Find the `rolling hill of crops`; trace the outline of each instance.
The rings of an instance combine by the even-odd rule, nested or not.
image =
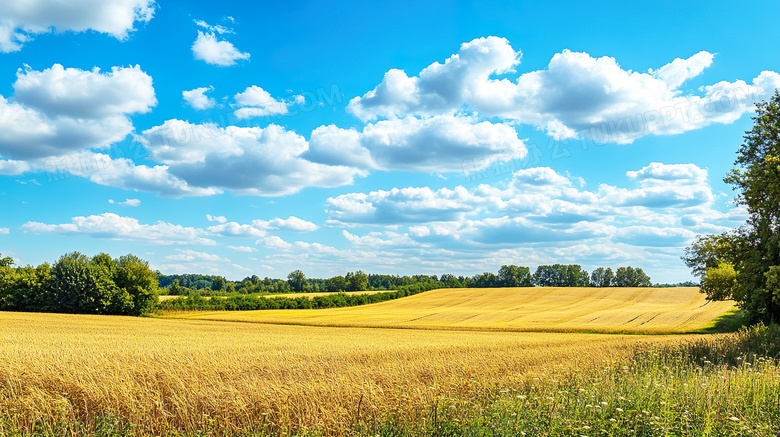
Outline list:
[[[697,331],[713,324],[717,318],[733,310],[733,302],[708,302],[696,287],[658,288],[579,288],[533,287],[532,288],[440,289],[401,299],[365,306],[319,310],[277,310],[199,313],[187,314],[182,317],[205,319],[305,325],[436,329],[462,329],[516,331],[568,331],[646,333],[676,333]]]

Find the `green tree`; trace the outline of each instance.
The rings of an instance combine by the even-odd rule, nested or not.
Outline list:
[[[484,272],[486,273],[474,275],[471,285],[472,287],[479,288],[490,288],[502,286],[498,276],[491,272]]]
[[[640,268],[636,268],[635,271],[634,281],[632,286],[637,287],[652,287],[652,282],[650,277]]]
[[[723,234],[703,235],[697,236],[692,244],[685,249],[685,253],[682,258],[687,266],[692,269],[693,276],[701,277],[706,273],[707,269],[716,267],[727,260],[736,260],[739,256],[739,252],[744,245],[744,243],[738,232],[731,231]]]
[[[453,275],[451,274],[443,274],[440,279],[441,282],[445,284],[449,288],[459,288],[463,287],[463,285],[459,279]]]
[[[212,279],[210,288],[214,291],[220,292],[224,290],[226,282],[226,281],[223,277],[219,276],[213,276]]]
[[[588,272],[582,269],[580,265],[570,265],[557,264],[553,265],[543,265],[539,266],[533,275],[533,283],[538,286],[561,287],[583,287],[589,285]]]
[[[14,261],[12,257],[2,257],[2,255],[0,252],[0,267],[12,267],[14,263]]]
[[[158,286],[157,275],[149,267],[148,262],[132,254],[128,254],[119,258],[117,262],[117,269],[114,279],[116,285],[128,295],[132,302],[132,307],[128,308],[125,314],[134,315],[142,315],[147,314],[152,311],[154,305],[158,300]]]
[[[348,286],[349,291],[363,291],[367,289],[369,283],[367,274],[360,270],[356,271],[358,272],[352,273],[348,273],[346,278]]]
[[[649,277],[645,274],[641,268],[635,269],[630,266],[625,267],[619,267],[615,274],[614,284],[618,287],[640,287],[651,286],[652,284]]]
[[[304,274],[301,270],[295,270],[288,274],[287,279],[288,284],[290,288],[293,292],[303,292],[307,291],[309,284]]]
[[[503,265],[499,270],[498,275],[498,279],[500,286],[507,287],[528,287],[532,286],[532,276],[528,267],[523,267],[512,265]],[[442,278],[442,282],[444,282],[444,278]]]
[[[588,272],[582,269],[580,265],[568,265],[564,266],[556,265],[563,271],[562,276],[563,281],[561,286],[570,287],[587,287],[589,284],[589,277]]]
[[[736,285],[736,273],[733,265],[728,263],[722,262],[718,266],[707,268],[705,275],[702,276],[701,289],[713,300],[723,300],[732,296]]]
[[[178,279],[174,279],[169,289],[169,293],[172,295],[181,295],[185,294],[184,289],[184,288],[180,286],[179,281]]]
[[[556,267],[551,265],[539,265],[533,275],[534,285],[543,287],[547,286],[557,286],[561,281],[559,271]]]
[[[83,313],[98,312],[98,305],[95,301],[100,299],[99,290],[96,283],[97,279],[94,271],[91,267],[89,258],[78,251],[62,255],[52,268],[53,283],[52,288],[54,300],[57,308],[61,311],[72,313]]]
[[[769,100],[757,104],[753,128],[745,133],[743,144],[738,151],[734,169],[730,171],[724,181],[731,184],[738,193],[736,201],[748,210],[748,219],[745,225],[731,232],[715,236],[700,237],[687,249],[683,258],[695,275],[701,277],[701,289],[709,299],[718,300],[733,298],[739,307],[743,309],[750,322],[780,320],[780,279],[777,274],[780,267],[780,91],[776,90]],[[735,271],[732,278],[729,266]]]
[[[17,281],[17,271],[10,265],[4,265],[0,262],[0,310],[16,310],[16,295],[15,288]]]
[[[325,287],[326,291],[331,292],[339,292],[347,290],[347,283],[346,279],[342,276],[338,275],[328,279],[325,282]]]
[[[93,256],[90,261],[90,265],[95,283],[94,298],[90,306],[84,308],[84,312],[92,312],[100,314],[131,314],[133,309],[133,300],[127,290],[117,285],[116,280],[116,276],[119,269],[118,262],[109,255],[104,253]]]
[[[592,272],[591,277],[591,287],[609,287],[613,285],[614,278],[614,274],[611,268],[607,268],[599,267]]]

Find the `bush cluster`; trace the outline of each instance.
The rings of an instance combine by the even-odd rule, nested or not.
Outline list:
[[[14,268],[12,258],[0,258],[0,311],[22,311],[124,315],[145,315],[152,311],[157,300],[157,276],[149,267],[147,262],[131,254],[114,259],[103,252],[90,258],[78,252],[73,252],[62,256],[53,266],[44,263],[36,267],[28,266]]]

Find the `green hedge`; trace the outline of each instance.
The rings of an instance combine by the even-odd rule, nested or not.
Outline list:
[[[215,298],[207,299],[195,293],[188,296],[158,302],[157,311],[236,311],[286,309],[319,309],[355,306],[376,303],[413,295],[426,291],[438,288],[446,288],[445,284],[435,281],[431,281],[402,287],[395,291],[370,294],[352,294],[338,293],[326,296],[306,297],[275,297],[270,298],[261,296],[236,294],[223,298]]]

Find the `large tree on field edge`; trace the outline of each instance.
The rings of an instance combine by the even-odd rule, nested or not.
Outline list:
[[[730,171],[724,181],[733,185],[739,193],[736,199],[739,204],[745,206],[749,214],[748,220],[742,227],[723,234],[699,236],[686,251],[683,259],[696,275],[701,277],[701,290],[712,300],[734,299],[738,306],[743,309],[750,322],[763,322],[780,321],[780,91],[776,90],[772,98],[756,105],[753,129],[745,133],[744,142],[739,150],[734,169]]]

